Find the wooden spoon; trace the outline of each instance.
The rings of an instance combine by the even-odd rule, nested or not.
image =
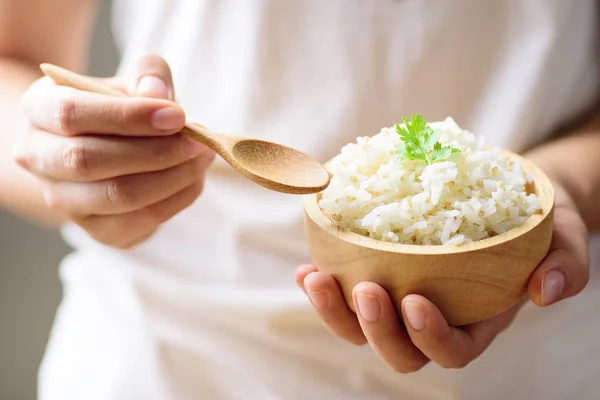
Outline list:
[[[329,185],[330,175],[326,169],[317,161],[306,154],[279,144],[257,139],[237,137],[213,132],[199,124],[187,123],[180,133],[185,136],[202,143],[213,150],[241,174],[252,181],[262,186],[275,191],[292,194],[307,194],[320,192]],[[49,77],[57,84],[85,91],[120,97],[127,97],[128,95],[90,78],[51,64],[44,63],[40,67],[44,74]]]

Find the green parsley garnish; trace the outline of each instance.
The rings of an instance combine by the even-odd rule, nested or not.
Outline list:
[[[459,149],[449,146],[444,147],[437,140],[440,131],[434,131],[427,123],[421,114],[411,115],[411,121],[408,121],[406,117],[401,118],[406,127],[403,127],[398,124],[395,125],[396,131],[400,136],[403,142],[397,146],[396,153],[401,159],[420,160],[425,161],[428,165],[434,162],[447,160],[452,154],[460,152]]]

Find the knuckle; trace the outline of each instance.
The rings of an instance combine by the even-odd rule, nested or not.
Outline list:
[[[87,146],[84,141],[77,141],[65,147],[62,152],[61,157],[61,165],[78,178],[90,178],[93,174],[93,163],[94,157],[93,150]]]
[[[72,135],[76,133],[75,128],[77,106],[74,98],[70,91],[63,91],[59,98],[56,110],[56,121],[58,129],[65,135]]]
[[[12,160],[18,165],[27,170],[32,171],[33,167],[35,163],[35,159],[33,155],[28,150],[21,139],[20,141],[16,143],[12,150]]]
[[[112,208],[119,209],[127,209],[131,207],[134,202],[134,190],[131,190],[131,185],[127,185],[123,180],[117,178],[106,181],[105,188],[105,197],[107,201]]]
[[[15,149],[15,150],[12,157],[13,161],[18,165],[27,170],[31,170],[32,162],[32,160],[31,156],[27,154],[20,151],[20,149]]]
[[[59,199],[59,197],[55,191],[48,188],[44,190],[43,195],[44,202],[47,208],[53,211],[58,211],[62,209],[62,205]]]

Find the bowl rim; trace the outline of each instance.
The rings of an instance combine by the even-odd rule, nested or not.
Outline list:
[[[304,211],[307,217],[323,230],[339,239],[364,248],[394,253],[421,255],[438,255],[462,253],[488,249],[525,235],[539,225],[553,212],[555,203],[555,191],[551,181],[545,173],[532,162],[518,154],[501,148],[500,152],[521,163],[524,170],[532,176],[536,194],[540,197],[542,212],[532,215],[521,225],[508,231],[489,238],[454,246],[434,245],[415,245],[387,242],[367,237],[340,227],[324,215],[316,200],[322,192],[303,196]]]

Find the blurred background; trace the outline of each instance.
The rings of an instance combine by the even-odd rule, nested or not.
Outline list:
[[[36,398],[37,369],[41,360],[57,306],[60,302],[61,290],[58,278],[58,265],[61,259],[69,250],[57,232],[41,229],[8,213],[0,211],[0,400],[28,400]],[[98,76],[112,76],[117,66],[118,58],[110,32],[110,13],[111,1],[103,0],[94,38],[93,48],[90,56],[89,73]]]

